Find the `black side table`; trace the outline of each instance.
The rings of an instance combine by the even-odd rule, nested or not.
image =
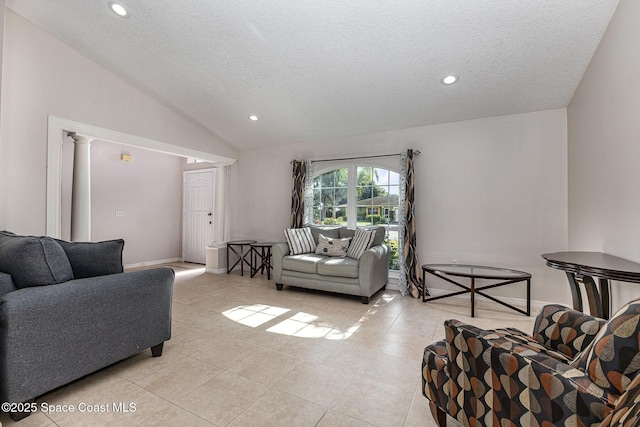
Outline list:
[[[256,275],[259,270],[262,275],[266,267],[268,280],[270,280],[270,272],[272,268],[271,261],[272,254],[271,253],[271,249],[274,243],[270,242],[262,242],[258,243],[253,243],[250,245],[251,259],[251,279]]]
[[[241,275],[243,276],[245,263],[251,270],[251,258],[247,259],[247,256],[250,256],[250,244],[257,242],[254,240],[236,240],[227,242],[227,274],[229,274],[239,263],[241,268]],[[230,251],[234,253],[237,257],[237,259],[233,265],[230,265]],[[245,246],[249,246],[249,248],[245,250]]]

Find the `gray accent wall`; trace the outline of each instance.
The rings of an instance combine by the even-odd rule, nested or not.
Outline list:
[[[569,249],[579,251],[601,251],[640,263],[640,57],[638,51],[640,36],[640,2],[633,0],[622,0],[619,5],[599,46],[568,108]],[[631,299],[640,297],[640,285],[619,283],[614,286],[612,300],[614,309]]]

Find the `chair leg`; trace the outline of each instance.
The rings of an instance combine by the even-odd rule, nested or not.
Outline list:
[[[437,408],[437,420],[436,420],[439,427],[446,427],[447,423],[447,416],[446,412],[439,408]]]
[[[433,403],[434,402],[429,401],[429,404],[432,415],[434,419],[439,427],[446,427],[447,423],[447,413],[439,407]]]
[[[158,344],[158,345],[151,347],[152,357],[159,357],[162,355],[163,347],[163,343]]]
[[[277,283],[276,282],[276,286],[277,290],[281,291],[283,288],[283,284]]]
[[[365,304],[369,304],[370,298],[368,297],[362,296],[362,303]]]

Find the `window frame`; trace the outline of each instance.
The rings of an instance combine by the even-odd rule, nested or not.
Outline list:
[[[313,172],[313,180],[326,173],[339,169],[347,168],[347,227],[357,227],[357,169],[360,167],[369,167],[388,170],[395,173],[400,174],[400,168],[399,161],[394,157],[395,165],[390,162],[378,161],[369,162],[365,160],[357,162],[352,162],[338,161],[328,163],[321,168],[314,167]],[[388,238],[390,230],[398,233],[397,243],[400,244],[399,223],[393,224],[378,224],[385,228],[385,238]],[[399,270],[390,270],[391,275],[395,276]],[[312,205],[312,210],[316,207]],[[313,221],[313,212],[311,218]]]

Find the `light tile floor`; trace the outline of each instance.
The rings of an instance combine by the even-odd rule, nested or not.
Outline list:
[[[259,275],[252,279],[235,272],[229,275],[208,274],[198,265],[178,263],[171,265],[177,273],[174,289],[172,339],[165,344],[162,357],[152,358],[148,350],[36,399],[38,405],[73,405],[76,411],[38,412],[19,422],[18,426],[85,426],[89,425],[156,426],[172,425],[189,426],[435,426],[421,391],[421,362],[424,346],[443,337],[443,320],[454,318],[485,328],[509,325],[530,333],[535,318],[521,315],[490,302],[480,302],[475,318],[469,318],[468,300],[451,298],[436,302],[424,303],[393,291],[380,292],[365,306],[360,299],[287,287],[282,291],[276,291],[274,283]],[[0,419],[4,426],[14,424],[6,413]],[[114,411],[114,404],[129,408],[129,412]]]

